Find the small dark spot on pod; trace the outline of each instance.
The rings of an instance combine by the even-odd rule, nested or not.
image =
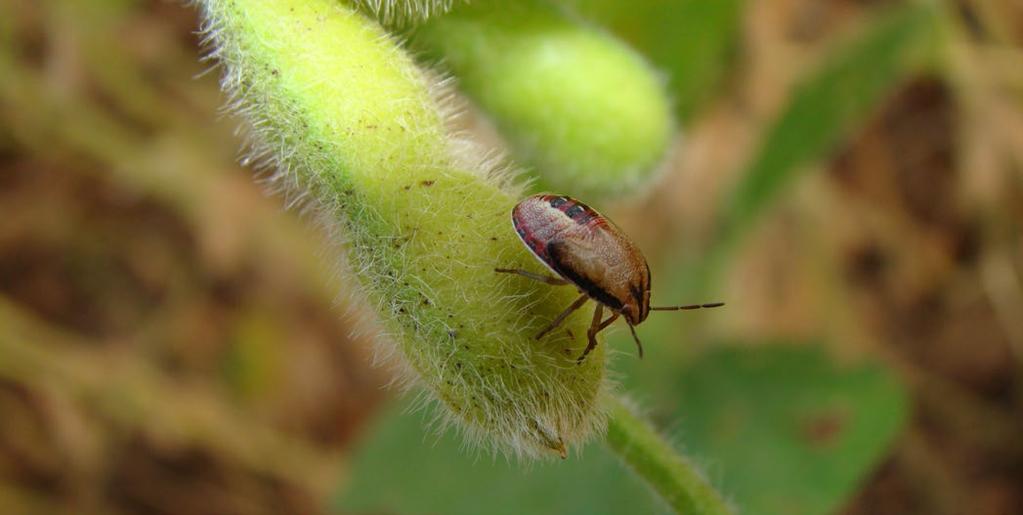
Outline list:
[[[435,182],[435,180],[424,180],[420,182],[421,186],[427,187],[432,186]]]

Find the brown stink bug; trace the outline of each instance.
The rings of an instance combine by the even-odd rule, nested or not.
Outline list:
[[[725,303],[711,303],[676,306],[650,307],[650,271],[644,256],[636,246],[613,222],[581,202],[563,195],[539,194],[528,197],[517,204],[512,211],[512,222],[519,237],[537,259],[557,276],[553,277],[524,270],[496,268],[496,272],[516,274],[552,285],[573,285],[581,292],[578,298],[534,338],[538,339],[559,326],[571,314],[591,298],[597,303],[588,333],[588,345],[576,361],[580,364],[596,345],[596,335],[620,317],[625,318],[642,357],[644,351],[633,327],[645,321],[651,310],[686,310],[717,307]],[[606,320],[602,320],[605,307],[613,312]]]

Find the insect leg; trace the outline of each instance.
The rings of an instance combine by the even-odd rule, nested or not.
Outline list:
[[[720,307],[726,305],[722,302],[716,302],[714,303],[709,303],[688,305],[676,306],[660,306],[656,307],[652,306],[648,309],[652,311],[664,311],[687,310],[691,310],[705,308],[711,308]]]
[[[557,317],[544,329],[533,338],[538,340],[546,334],[559,326],[569,315],[580,307],[588,300],[588,296],[584,293],[578,298],[563,312]]]
[[[598,303],[590,328],[587,333],[588,339],[588,345],[581,356],[577,360],[577,364],[582,362],[589,353],[597,346],[596,335],[616,320],[620,315],[615,313],[603,322],[599,322],[602,315],[602,305]]]
[[[603,305],[597,301],[594,311],[594,314],[589,328],[587,332],[588,344],[584,351],[577,359],[577,364],[581,363],[597,344],[595,336],[602,317],[603,309]]]
[[[558,278],[541,274],[534,273],[519,269],[511,269],[495,268],[495,272],[503,273],[516,274],[541,282],[553,285],[566,285],[570,283],[568,280]]]

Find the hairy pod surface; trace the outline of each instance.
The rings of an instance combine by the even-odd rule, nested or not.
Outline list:
[[[371,14],[373,18],[385,26],[400,27],[419,23],[433,16],[442,14],[450,10],[455,2],[461,2],[466,0],[351,0],[352,4]]]
[[[349,269],[362,285],[360,296],[376,308],[403,367],[408,383],[420,384],[443,405],[446,420],[455,422],[471,440],[522,456],[551,456],[603,429],[606,419],[600,408],[607,385],[602,347],[579,367],[573,358],[585,345],[586,315],[573,316],[564,329],[537,342],[530,337],[575,297],[571,290],[546,288],[492,272],[496,265],[539,266],[517,240],[508,220],[516,195],[484,169],[465,169],[465,158],[455,155],[428,80],[378,25],[335,0],[200,0],[212,56],[224,66],[223,85],[235,109],[249,122],[254,156],[275,171],[278,184],[293,195],[306,195],[328,224],[341,226]]]

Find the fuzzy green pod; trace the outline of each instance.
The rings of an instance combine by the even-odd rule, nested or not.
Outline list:
[[[649,178],[663,159],[674,135],[672,112],[662,81],[640,55],[609,35],[568,17],[558,8],[542,0],[525,0],[517,2],[475,2],[456,6],[448,13],[416,26],[411,39],[413,46],[431,60],[448,69],[457,79],[460,88],[486,111],[509,144],[516,158],[536,167],[543,187],[589,199],[621,195],[650,182]]]
[[[509,221],[517,193],[483,165],[470,166],[449,138],[428,79],[377,24],[335,0],[201,0],[211,55],[224,66],[223,87],[232,97],[233,107],[250,122],[255,155],[276,172],[276,179],[288,192],[305,196],[330,226],[341,226],[350,270],[379,314],[410,383],[420,384],[447,409],[440,410],[474,441],[526,457],[559,454],[606,426],[601,402],[606,392],[604,345],[579,366],[574,361],[584,347],[588,315],[576,312],[563,328],[537,342],[531,337],[573,301],[575,292],[493,272],[495,267],[539,268],[517,238]]]

